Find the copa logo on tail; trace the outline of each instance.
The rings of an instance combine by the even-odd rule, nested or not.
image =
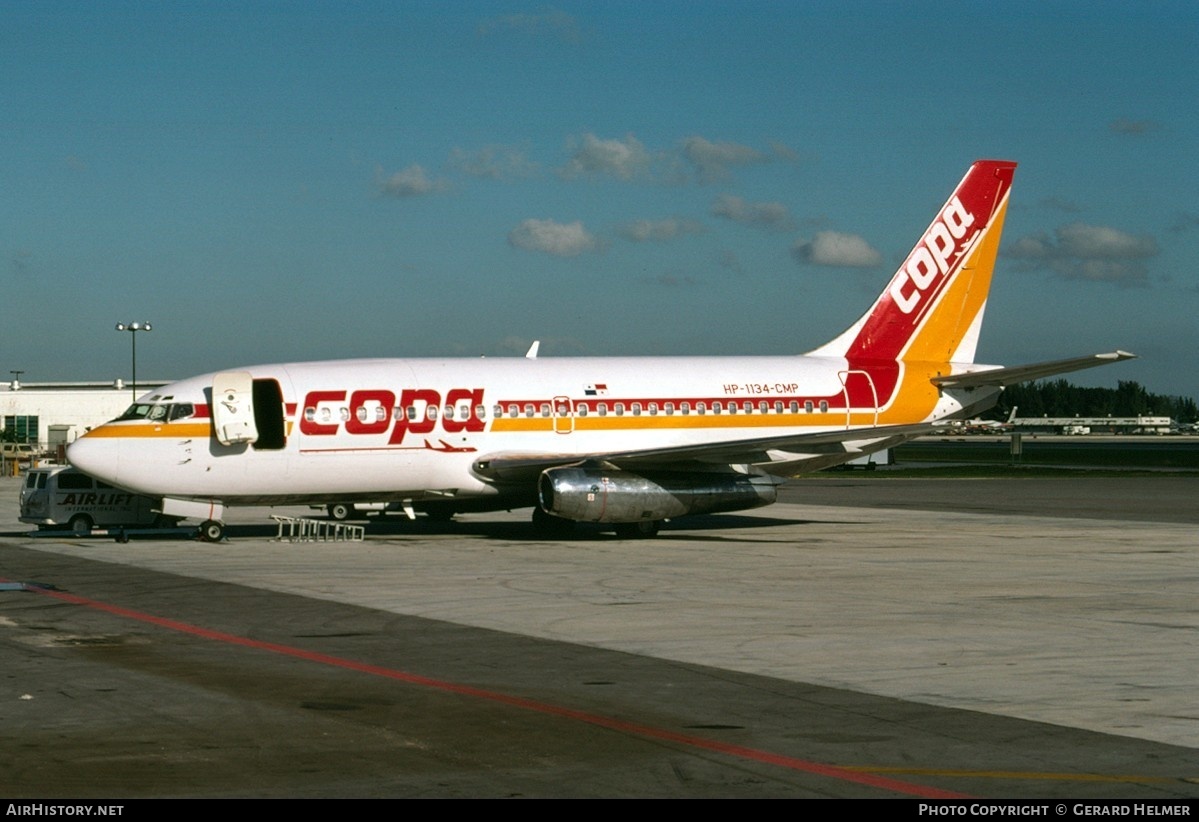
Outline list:
[[[910,314],[930,290],[930,286],[940,277],[944,277],[963,256],[972,243],[977,232],[967,237],[967,230],[975,224],[975,217],[965,209],[958,196],[954,196],[943,211],[941,217],[935,221],[898,272],[890,287],[889,291],[897,307],[905,314]],[[915,287],[908,293],[903,293],[910,282]]]

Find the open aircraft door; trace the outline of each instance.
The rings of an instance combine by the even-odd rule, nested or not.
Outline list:
[[[846,412],[846,429],[850,428],[853,422],[853,409],[872,411],[872,419],[858,421],[877,426],[879,413],[877,389],[872,378],[868,372],[861,370],[839,371],[838,375],[843,387],[842,391],[845,402]]]
[[[259,436],[255,421],[253,395],[253,379],[249,372],[235,371],[218,373],[213,380],[211,409],[215,436],[224,445],[231,445],[256,442]]]
[[[555,433],[568,434],[574,430],[574,408],[572,400],[565,396],[557,396],[553,398],[552,405],[553,426]]]

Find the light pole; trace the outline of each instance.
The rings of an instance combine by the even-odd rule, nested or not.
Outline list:
[[[137,396],[136,379],[136,332],[143,331],[151,331],[153,326],[148,322],[133,322],[129,323],[117,323],[114,330],[131,332],[132,352],[132,388],[133,398],[135,401]]]

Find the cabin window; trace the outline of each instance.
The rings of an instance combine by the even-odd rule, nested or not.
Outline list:
[[[620,402],[616,402],[614,406],[614,411],[617,416],[623,416],[624,412],[624,404]]]
[[[780,400],[774,402],[774,409],[777,414],[782,414],[784,410],[784,403]]]
[[[656,402],[652,402],[647,404],[647,410],[651,416],[656,416],[658,412],[658,405]]]
[[[664,405],[664,410],[667,415],[673,415],[675,410],[675,406],[673,402],[666,402]]]
[[[804,409],[805,413],[812,413],[814,409],[814,405],[812,401],[809,400],[804,402]]]
[[[707,404],[702,401],[696,403],[696,410],[698,414],[702,415],[706,413],[707,408]]]
[[[438,417],[438,407],[430,403],[426,407],[426,419],[432,421],[436,420]]]
[[[829,404],[827,400],[822,400],[819,405],[820,410],[823,414],[829,410]]]
[[[639,402],[634,402],[631,406],[632,415],[637,416],[641,415],[642,407]]]
[[[359,405],[355,413],[358,421],[364,423],[368,422],[370,417],[373,416],[375,422],[383,422],[387,417],[387,410],[382,406],[376,406],[373,413],[364,405]]]
[[[540,415],[543,417],[549,417],[551,412],[551,408],[549,403],[540,403]]]
[[[524,407],[525,416],[528,418],[532,418],[535,413],[535,406],[531,403],[527,403]]]
[[[712,410],[714,414],[720,414],[722,411],[722,404],[718,401],[713,402]]]
[[[601,402],[598,406],[598,412],[599,416],[606,416],[608,411],[608,407],[606,402]]]
[[[587,416],[588,412],[588,407],[586,403],[581,403],[576,406],[576,409],[578,416],[583,417]]]
[[[475,408],[476,417],[481,420],[486,419],[486,410],[485,405],[481,404],[477,404]]]
[[[690,402],[684,401],[680,403],[680,411],[682,415],[689,415],[690,411]]]
[[[767,414],[769,411],[769,403],[763,400],[759,402],[758,406],[758,410],[763,414]]]
[[[510,404],[508,408],[508,415],[515,418],[519,416],[519,406],[515,404]]]

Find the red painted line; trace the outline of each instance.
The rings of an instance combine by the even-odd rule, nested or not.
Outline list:
[[[521,697],[431,678],[403,671],[270,642],[256,640],[154,615],[64,592],[27,584],[25,590],[45,596],[173,631],[228,644],[267,652],[501,704],[551,716],[568,719],[619,732],[721,754],[732,757],[859,784],[897,793],[931,799],[964,799],[970,795],[930,787],[776,753],[727,743],[600,715]]]

